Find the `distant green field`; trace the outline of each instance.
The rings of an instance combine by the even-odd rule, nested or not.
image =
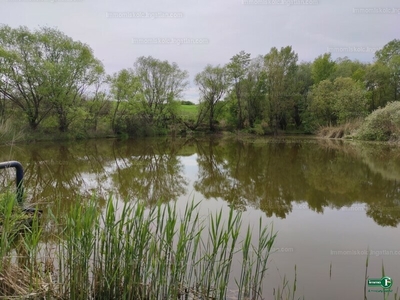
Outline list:
[[[179,110],[179,114],[182,118],[189,119],[195,119],[197,115],[198,109],[198,105],[180,105]]]

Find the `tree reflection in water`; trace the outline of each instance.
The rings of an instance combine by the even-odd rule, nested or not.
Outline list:
[[[335,144],[329,145],[316,141],[295,139],[293,140],[274,140],[262,143],[242,142],[238,141],[202,142],[197,143],[199,174],[194,187],[207,198],[221,198],[228,202],[235,207],[242,210],[249,206],[258,208],[265,212],[268,217],[274,215],[281,218],[285,218],[287,214],[291,212],[296,204],[305,201],[310,209],[320,213],[327,207],[338,209],[361,203],[366,204],[367,215],[373,218],[381,226],[397,226],[400,219],[400,188],[399,183],[400,173],[391,173],[391,178],[384,178],[378,168],[379,162],[374,159],[374,151],[370,152],[366,151],[368,145]],[[385,153],[386,160],[395,160],[399,163],[393,156],[397,152],[389,149]],[[374,164],[365,163],[366,159],[374,160]]]
[[[275,216],[284,218],[304,202],[315,212],[323,213],[326,208],[339,209],[357,204],[365,208],[365,214],[381,226],[398,226],[400,219],[400,155],[396,149],[387,145],[346,143],[306,139],[296,139],[241,141],[234,139],[217,139],[213,138],[191,139],[151,138],[136,140],[95,140],[71,143],[40,143],[31,145],[1,146],[0,161],[19,160],[25,167],[25,181],[27,200],[45,206],[60,201],[62,210],[68,209],[70,201],[84,201],[95,192],[99,198],[99,207],[103,206],[110,192],[122,201],[134,201],[141,200],[151,205],[159,201],[174,201],[185,195],[190,187],[181,157],[196,154],[198,171],[192,187],[206,199],[222,199],[240,211],[250,207],[262,210],[268,217]],[[13,175],[4,171],[0,176],[0,183],[3,187],[12,181]]]

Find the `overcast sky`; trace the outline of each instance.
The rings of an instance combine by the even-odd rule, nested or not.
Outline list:
[[[31,30],[43,26],[55,27],[74,39],[87,43],[94,51],[96,57],[102,61],[108,73],[113,73],[123,68],[130,68],[139,56],[152,56],[158,59],[175,62],[190,74],[190,87],[185,93],[185,99],[197,102],[198,94],[192,79],[208,64],[214,65],[227,63],[232,56],[242,50],[251,53],[252,57],[267,54],[272,47],[284,47],[290,45],[299,56],[299,61],[311,61],[325,52],[331,52],[334,59],[346,56],[366,62],[372,61],[376,50],[392,40],[400,38],[400,0],[129,0],[98,0],[0,0],[0,23],[15,27],[26,24]]]

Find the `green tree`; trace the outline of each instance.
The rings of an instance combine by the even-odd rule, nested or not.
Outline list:
[[[244,82],[244,96],[246,104],[246,108],[247,120],[250,127],[254,127],[254,123],[258,120],[263,119],[265,112],[265,100],[267,91],[266,80],[266,73],[264,69],[264,58],[260,55],[251,61],[248,69],[247,76]]]
[[[25,114],[32,129],[36,129],[41,121],[48,115],[53,108],[58,120],[59,130],[65,132],[75,117],[83,95],[88,88],[96,82],[98,78],[104,71],[101,62],[94,57],[92,51],[87,45],[73,40],[61,32],[55,29],[44,27],[32,32],[25,27],[14,29],[4,25],[0,30],[0,71],[2,75],[0,89],[7,94],[7,98],[20,108]]]
[[[377,61],[387,65],[390,71],[390,82],[392,91],[393,99],[391,100],[399,100],[400,94],[400,40],[394,39],[388,43],[380,50],[376,51],[375,56]]]
[[[396,56],[400,55],[400,40],[398,39],[394,39],[385,45],[382,49],[375,52],[375,58],[379,61],[380,61],[384,63],[389,63],[391,59],[395,56]]]
[[[141,85],[138,77],[136,77],[132,69],[124,69],[109,77],[110,87],[110,92],[113,98],[116,102],[114,106],[114,110],[111,123],[112,124],[112,128],[115,133],[118,131],[116,127],[116,119],[118,111],[120,107],[121,102],[127,102],[131,100],[135,101],[139,101],[139,97],[140,93]]]
[[[187,71],[182,71],[176,63],[170,63],[167,61],[161,61],[150,56],[148,57],[139,57],[135,63],[134,66],[135,75],[138,77],[141,84],[141,92],[146,100],[144,110],[146,112],[144,116],[149,124],[164,125],[168,114],[171,110],[168,106],[173,105],[173,101],[181,98],[183,91],[188,87],[188,75]]]
[[[112,102],[110,100],[109,93],[106,92],[106,86],[108,86],[109,80],[108,76],[105,74],[103,74],[94,85],[94,92],[92,96],[85,99],[84,104],[84,108],[87,112],[87,116],[85,120],[85,128],[97,132],[99,124],[102,120],[103,130],[108,130],[109,126],[108,117],[110,114],[112,106]]]
[[[388,102],[393,100],[392,95],[390,81],[390,70],[388,66],[381,62],[377,61],[366,68],[365,83],[369,96],[369,111],[371,112],[376,109],[380,107],[384,107]]]
[[[29,31],[27,27],[21,27],[14,29],[8,26],[1,26],[0,30],[0,91],[4,100],[10,101],[20,109],[21,109],[25,116],[31,129],[35,130],[42,121],[50,112],[53,106],[50,103],[46,86],[46,81],[47,77],[45,64],[41,57],[41,52],[38,48],[38,35]]]
[[[6,82],[4,82],[0,80],[0,122],[5,121],[9,116],[9,107],[10,102],[7,96],[11,91],[12,90],[9,90],[10,85]]]
[[[66,132],[69,126],[77,115],[77,109],[82,101],[82,97],[89,87],[93,87],[100,77],[104,72],[102,64],[99,60],[94,57],[92,49],[88,46],[78,41],[74,41],[63,33],[55,29],[47,28],[43,28],[38,34],[40,39],[38,45],[42,50],[39,55],[44,61],[47,70],[48,78],[48,89],[51,101],[54,105],[55,110],[58,120],[60,132]]]
[[[310,98],[310,104],[309,109],[313,118],[313,122],[319,125],[336,125],[337,119],[337,113],[334,108],[335,102],[335,91],[333,83],[329,80],[326,79],[313,86],[309,96]]]
[[[227,66],[227,70],[232,80],[233,87],[237,102],[238,111],[237,124],[237,129],[242,129],[244,126],[245,115],[244,112],[245,106],[243,96],[244,85],[244,81],[250,62],[250,54],[242,51],[237,54],[233,56]]]
[[[306,119],[306,124],[308,117],[306,114],[308,104],[308,94],[313,84],[312,74],[311,69],[311,63],[307,62],[301,62],[298,66],[295,76],[294,83],[295,94],[293,108],[292,113],[292,117],[294,121],[295,127],[298,128],[303,124],[303,120]],[[306,128],[309,125],[305,124]]]
[[[312,78],[315,84],[317,84],[322,81],[328,79],[334,72],[336,68],[336,63],[331,59],[331,55],[330,53],[326,53],[322,55],[321,55],[316,58],[312,64]]]
[[[84,109],[87,113],[85,121],[85,128],[93,132],[97,132],[99,128],[99,124],[103,125],[102,127],[103,131],[108,131],[109,126],[108,117],[112,109],[112,104],[106,92],[96,92],[94,96],[88,99],[84,99]]]
[[[344,78],[340,77],[334,80],[335,98],[334,107],[337,112],[338,119],[340,123],[344,123],[351,120],[365,117],[367,114],[367,104],[366,93],[363,87],[350,78]]]
[[[393,100],[398,101],[396,100],[400,100],[400,55],[396,55],[391,58],[391,59],[389,63],[389,67],[390,71],[392,88],[394,95]]]
[[[216,108],[218,103],[228,91],[230,84],[230,78],[227,71],[226,67],[222,67],[218,66],[214,67],[208,64],[203,71],[197,74],[195,78],[195,82],[199,89],[201,98],[200,102],[200,114],[204,114],[207,113],[209,117],[209,127],[210,131],[214,131],[215,129]]]
[[[367,65],[357,60],[353,61],[348,58],[349,57],[345,57],[343,58],[339,58],[335,60],[336,65],[335,69],[330,79],[334,79],[340,77],[349,77],[356,81],[363,82],[364,82],[365,78]]]
[[[289,45],[279,51],[274,46],[271,50],[265,57],[265,64],[267,88],[267,97],[269,109],[269,114],[270,124],[274,129],[275,134],[277,134],[278,126],[284,129],[286,128],[287,116],[286,116],[293,106],[292,99],[293,101],[293,83],[297,68],[296,62],[297,63],[298,56]]]
[[[314,86],[310,94],[311,103],[310,108],[316,122],[320,125],[335,125],[338,123],[343,123],[360,117],[364,117],[367,113],[367,100],[365,91],[361,85],[350,78],[345,78],[339,77],[332,82],[329,80],[325,80]]]

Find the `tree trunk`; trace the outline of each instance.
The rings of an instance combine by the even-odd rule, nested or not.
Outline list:
[[[210,131],[214,131],[215,130],[214,125],[213,118],[214,120],[214,106],[211,106],[210,111],[209,125]]]
[[[242,124],[244,123],[243,120],[242,107],[241,103],[240,98],[237,97],[238,103],[238,111],[239,115],[238,118],[238,122],[237,129],[243,129],[244,125]]]
[[[296,126],[296,128],[300,128],[298,127],[300,126],[302,122],[300,116],[299,109],[298,105],[295,105],[294,108],[294,118]]]
[[[116,107],[114,111],[112,122],[112,129],[114,133],[116,133],[115,122],[117,112],[119,107],[120,101],[118,101]]]
[[[278,134],[278,122],[279,124],[278,120],[278,116],[279,115],[275,114],[274,130],[274,136],[277,136]]]
[[[29,120],[29,124],[31,129],[35,131],[37,130],[38,124],[36,121],[37,120],[31,120],[33,119]]]
[[[63,109],[64,108],[59,108],[58,111],[59,130],[61,132],[67,132],[68,128],[68,125],[66,113]]]
[[[23,110],[27,113],[29,122],[30,128],[35,131],[37,129],[40,122],[38,120],[38,110],[34,108],[34,112],[30,111]]]

